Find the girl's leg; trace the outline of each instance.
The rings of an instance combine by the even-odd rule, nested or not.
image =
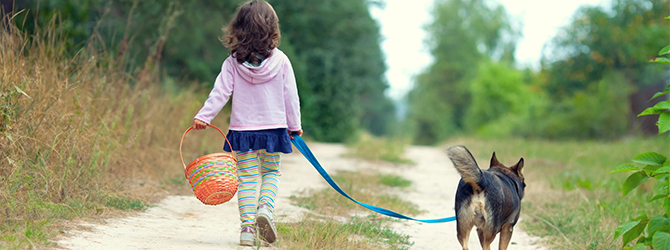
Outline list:
[[[238,189],[238,205],[242,227],[251,226],[255,224],[256,210],[256,199],[257,201],[256,190],[259,172],[258,167],[258,151],[250,151],[252,150],[245,152],[237,151],[237,173],[240,181]]]
[[[271,213],[274,209],[274,204],[279,184],[279,180],[281,175],[280,168],[280,161],[281,152],[269,153],[264,150],[259,150],[259,154],[261,165],[261,170],[260,170],[262,181],[261,189],[260,194],[259,205],[266,205]]]

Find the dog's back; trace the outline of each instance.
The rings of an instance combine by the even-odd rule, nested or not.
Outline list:
[[[498,232],[508,231],[510,238],[512,229],[519,217],[520,211],[520,202],[523,196],[524,182],[521,172],[523,165],[523,159],[511,168],[506,167],[499,163],[494,154],[491,161],[491,167],[487,170],[481,170],[470,152],[464,146],[456,146],[448,149],[447,153],[462,178],[459,183],[455,199],[455,207],[457,219],[459,240],[466,250],[469,233],[473,226],[477,226],[480,240],[483,246],[488,246]],[[501,232],[501,244],[500,249],[506,249],[507,242],[503,248],[503,236],[508,237]]]

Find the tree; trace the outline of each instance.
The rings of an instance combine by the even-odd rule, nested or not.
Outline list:
[[[423,144],[430,144],[463,131],[465,113],[471,102],[469,87],[471,80],[476,76],[480,62],[490,60],[510,63],[514,61],[515,45],[519,35],[514,24],[503,7],[490,1],[482,0],[437,0],[433,12],[434,21],[426,27],[429,37],[426,42],[434,59],[434,63],[424,72],[417,77],[415,86],[408,96],[409,113],[408,118],[416,125],[415,142]]]
[[[377,135],[388,132],[388,127],[394,122],[395,114],[393,103],[383,92],[389,87],[383,76],[385,70],[384,59],[380,46],[379,28],[368,12],[369,2],[364,0],[328,1],[303,1],[271,1],[279,16],[283,37],[280,49],[285,50],[293,64],[301,97],[304,127],[314,139],[329,141],[343,141],[347,132],[364,128]],[[70,47],[73,54],[93,37],[102,41],[104,51],[132,62],[127,68],[129,72],[142,65],[160,65],[160,69],[169,77],[179,79],[182,85],[194,83],[183,79],[191,79],[211,85],[229,51],[222,46],[218,39],[222,34],[221,29],[232,17],[242,0],[219,1],[215,0],[196,1],[192,0],[174,1],[100,0],[91,1],[71,0],[59,0],[49,1],[27,0],[17,8],[28,9],[19,20],[27,19],[25,29],[33,29],[37,26],[46,26],[55,13],[60,13],[60,18],[55,24],[64,27],[66,37],[70,38]]]
[[[385,133],[394,116],[394,109],[391,100],[382,93],[388,88],[388,83],[382,78],[385,71],[384,58],[379,45],[380,39],[378,23],[372,19],[368,10],[368,1],[360,0],[320,1],[296,0],[294,1],[276,1],[272,2],[279,16],[283,34],[295,50],[296,59],[304,64],[305,81],[299,83],[305,130],[319,140],[335,142],[343,141],[350,132],[358,130],[362,125],[376,135]]]
[[[657,38],[670,36],[670,32],[665,24],[659,22],[670,7],[670,2],[666,0],[613,0],[611,9],[606,9],[600,6],[584,7],[577,11],[573,18],[573,22],[562,30],[549,45],[553,54],[545,54],[542,60],[544,68],[549,72],[548,90],[556,99],[570,96],[576,91],[585,90],[589,83],[596,82],[603,77],[603,73],[609,70],[621,71],[628,78],[632,86],[643,86],[657,83],[663,79],[664,75],[663,70],[647,64],[646,56],[654,54],[658,47],[662,47],[667,40]]]
[[[663,69],[646,64],[646,57],[653,54],[668,41],[658,37],[670,37],[670,31],[664,23],[659,22],[670,8],[670,2],[666,0],[613,0],[609,8],[598,6],[580,8],[574,16],[572,23],[563,29],[548,45],[552,52],[543,56],[542,62],[547,81],[546,86],[547,91],[554,102],[562,102],[575,97],[578,93],[587,91],[604,79],[608,72],[617,72],[621,74],[629,86],[629,91],[620,97],[629,100],[621,100],[630,104],[626,129],[641,127],[642,131],[653,132],[653,119],[641,119],[634,116],[648,106],[648,92],[652,93],[664,87],[666,75]]]

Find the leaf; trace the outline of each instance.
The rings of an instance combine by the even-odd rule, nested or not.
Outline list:
[[[670,130],[670,112],[664,112],[659,116],[657,125],[659,128],[659,134],[662,134]]]
[[[670,64],[670,59],[663,57],[659,57],[649,60],[649,62],[660,63],[666,64]]]
[[[667,158],[664,156],[660,154],[653,152],[646,152],[635,156],[632,160],[632,161],[643,164],[652,165],[661,165],[665,162]]]
[[[631,250],[649,250],[649,249],[646,245],[642,243],[639,243],[635,245]]]
[[[662,165],[648,165],[644,167],[643,170],[646,174],[646,175],[651,176],[654,172],[662,167]]]
[[[649,100],[654,99],[660,96],[665,95],[669,93],[670,93],[670,90],[666,90],[662,92],[659,92],[655,93],[653,97]]]
[[[670,45],[665,46],[663,49],[661,49],[658,55],[661,56],[662,56],[666,54],[670,54]]]
[[[653,108],[662,109],[670,109],[670,101],[661,101],[663,102],[659,102],[653,106],[655,107]]]
[[[644,175],[640,172],[636,172],[628,177],[625,181],[623,185],[623,196],[625,196],[633,189],[649,178],[649,177]]]
[[[636,225],[627,232],[623,234],[623,244],[626,245],[639,237],[644,231],[644,230],[647,225],[648,221],[647,222],[645,217],[645,220]]]
[[[652,175],[656,175],[666,173],[670,173],[670,166],[664,166],[660,168],[653,172]]]
[[[18,87],[16,86],[13,87],[20,93],[29,98],[31,98],[30,96]]]
[[[640,221],[638,220],[636,221],[629,221],[617,227],[615,231],[614,239],[616,239],[618,238],[629,231],[634,227],[639,224]]]
[[[665,232],[669,232],[670,228],[670,219],[660,215],[654,217],[649,221],[647,231],[648,235],[653,235],[658,231]]]
[[[634,165],[630,164],[624,164],[617,166],[615,169],[610,172],[611,173],[628,172],[635,171],[639,171],[640,169]]]
[[[657,115],[663,113],[663,110],[658,109],[654,107],[650,107],[646,109],[639,114],[638,113],[638,117],[648,115]]]
[[[654,250],[670,250],[670,233],[662,232],[657,232],[653,237],[652,246]]]
[[[667,197],[667,195],[665,194],[661,194],[657,195],[648,200],[650,202],[654,201],[655,200],[661,199]]]

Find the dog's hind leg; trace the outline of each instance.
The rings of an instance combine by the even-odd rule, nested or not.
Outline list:
[[[469,236],[472,229],[474,225],[471,221],[467,221],[466,223],[462,223],[462,222],[457,220],[457,237],[461,245],[463,250],[469,250],[468,246]]]
[[[493,241],[495,238],[496,234],[495,230],[487,229],[489,230],[483,230],[479,228],[477,228],[477,230],[480,242],[481,245],[483,250],[491,250],[490,246]]]
[[[510,224],[506,224],[502,226],[500,234],[499,246],[499,250],[507,250],[507,248],[510,242],[512,236],[513,230],[513,226],[515,225]]]

